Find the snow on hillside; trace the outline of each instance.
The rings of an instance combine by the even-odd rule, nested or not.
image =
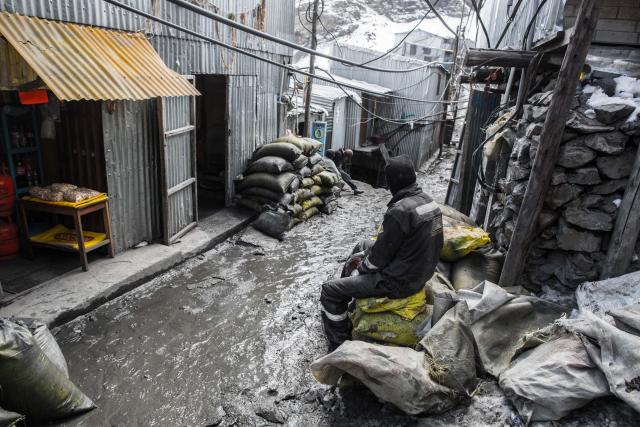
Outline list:
[[[422,0],[324,0],[324,8],[321,15],[321,23],[318,27],[319,43],[334,41],[334,36],[339,43],[354,45],[381,51],[387,50],[393,47],[396,33],[405,32],[411,30],[427,11],[428,7]],[[461,0],[440,0],[435,8],[443,15],[446,22],[454,30],[460,23]],[[299,17],[296,23],[296,34],[299,42],[308,46],[310,37],[307,29],[311,27],[305,18],[305,13],[309,5],[309,0],[301,0],[297,2]],[[445,37],[454,37],[432,13],[418,26],[422,30]]]

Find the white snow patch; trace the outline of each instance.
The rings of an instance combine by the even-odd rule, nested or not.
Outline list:
[[[613,79],[616,83],[616,87],[615,91],[616,95],[624,98],[629,97],[640,96],[640,81],[635,78],[627,76],[620,76]]]
[[[624,104],[629,105],[635,107],[635,111],[631,114],[627,120],[627,122],[631,122],[636,120],[640,111],[640,98],[626,98],[622,96],[615,96],[611,97],[606,94],[601,88],[597,88],[593,93],[591,97],[588,101],[588,105],[591,107],[597,107],[605,105],[614,104]]]

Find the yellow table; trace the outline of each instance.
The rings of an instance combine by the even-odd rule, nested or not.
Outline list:
[[[107,195],[103,193],[97,196],[77,203],[65,202],[50,202],[29,196],[19,199],[18,208],[22,223],[28,255],[33,259],[33,246],[38,246],[78,253],[84,271],[88,271],[87,253],[104,246],[108,246],[108,256],[114,257]],[[74,221],[75,232],[61,225],[57,225],[52,229],[35,236],[29,236],[28,229],[27,211],[43,212],[55,215],[64,215],[71,216]],[[82,228],[82,216],[98,211],[102,211],[105,233],[86,232]],[[55,236],[63,236],[70,233],[75,233],[75,242],[67,239],[59,239]]]

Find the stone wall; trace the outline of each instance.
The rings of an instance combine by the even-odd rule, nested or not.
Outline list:
[[[635,109],[632,105],[614,104],[593,108],[586,104],[590,96],[579,90],[568,119],[552,180],[538,223],[539,233],[533,243],[521,282],[532,290],[538,290],[545,286],[560,285],[572,289],[582,282],[599,277],[620,202],[633,166],[640,137],[640,121],[626,121]],[[497,215],[491,225],[492,238],[502,250],[507,250],[526,189],[533,160],[537,151],[543,124],[550,104],[552,91],[535,94],[525,106],[522,118],[502,135],[512,146],[506,178],[500,180],[497,201],[491,208]]]

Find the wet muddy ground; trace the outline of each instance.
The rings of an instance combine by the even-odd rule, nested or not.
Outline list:
[[[366,193],[360,196],[344,195],[340,200],[340,209],[331,216],[318,216],[292,230],[284,242],[279,243],[248,228],[224,243],[88,314],[62,326],[55,331],[69,364],[71,378],[99,405],[96,410],[62,424],[77,426],[144,425],[154,426],[265,425],[280,423],[297,426],[336,425],[386,426],[391,425],[519,425],[514,411],[492,380],[486,381],[470,402],[442,415],[423,417],[406,416],[392,406],[380,402],[365,389],[339,391],[317,384],[309,373],[308,364],[326,352],[318,308],[320,284],[336,273],[347,254],[358,240],[370,236],[382,218],[389,196],[388,192],[363,185]],[[623,425],[634,415],[627,406],[612,400],[598,401],[558,425]],[[444,196],[451,157],[448,153],[443,161],[424,168],[419,177],[421,184],[441,202]]]

